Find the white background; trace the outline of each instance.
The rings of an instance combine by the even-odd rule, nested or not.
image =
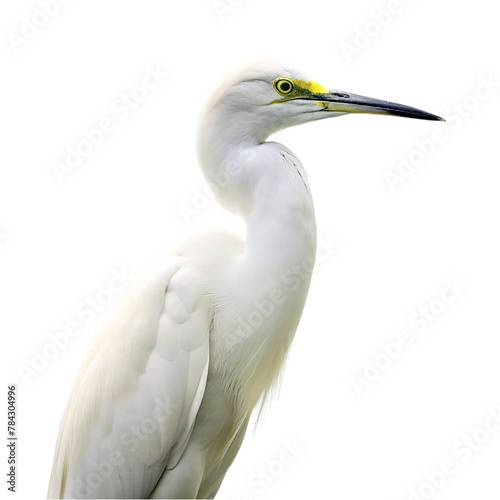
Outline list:
[[[415,106],[451,119],[443,123],[356,114],[287,130],[274,137],[293,149],[307,167],[316,204],[319,234],[340,244],[329,259],[317,264],[308,300],[286,370],[280,398],[254,432],[250,432],[218,495],[224,499],[330,498],[346,500],[404,500],[421,487],[422,498],[456,499],[499,498],[500,432],[479,430],[500,404],[499,326],[500,278],[498,120],[500,86],[498,18],[486,0],[461,5],[454,1],[313,1],[223,0],[228,9],[218,12],[211,1],[70,1],[31,38],[19,46],[12,41],[41,8],[37,2],[24,0],[1,5],[1,77],[0,290],[4,393],[8,382],[18,384],[18,499],[45,497],[59,420],[90,336],[119,299],[120,293],[89,324],[77,310],[81,302],[105,289],[115,269],[137,276],[186,232],[223,224],[241,231],[241,223],[223,212],[211,201],[186,223],[179,210],[204,186],[193,146],[198,110],[225,73],[248,59],[292,60],[322,85]],[[379,344],[389,342],[405,330],[414,341],[358,395],[350,376],[363,376],[364,363],[383,352]],[[116,126],[75,169],[58,180],[52,167],[105,117]],[[18,370],[50,343],[50,337],[73,321],[82,331],[26,384]],[[149,65],[170,73],[124,120],[113,108],[113,102],[141,82]],[[415,141],[429,140],[438,128],[442,142],[391,192],[384,173],[397,170],[401,157],[423,160]],[[410,316],[433,301],[439,313],[423,334],[409,323]],[[486,441],[466,460],[453,449],[466,433]],[[467,287],[453,303],[442,307],[438,300],[448,278]],[[448,459],[456,470],[434,491],[423,483]],[[302,449],[287,465],[280,462],[285,441]],[[341,45],[359,43],[366,28],[371,34],[349,59]],[[397,5],[397,11],[381,26],[373,14]],[[473,97],[482,79],[498,82],[489,92],[480,88],[481,101]]]

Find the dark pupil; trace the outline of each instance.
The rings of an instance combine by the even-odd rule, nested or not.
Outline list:
[[[291,84],[288,82],[282,82],[280,86],[281,91],[285,93],[289,92],[291,89]]]

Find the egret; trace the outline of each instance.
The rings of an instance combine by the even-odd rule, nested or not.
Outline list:
[[[253,410],[263,404],[274,391],[302,313],[308,291],[316,253],[316,227],[314,209],[306,171],[294,153],[282,144],[267,141],[270,135],[287,127],[350,113],[386,114],[428,120],[443,120],[437,116],[408,106],[326,88],[308,79],[299,71],[276,64],[257,64],[226,78],[210,99],[198,122],[197,155],[205,177],[212,185],[220,205],[243,218],[246,225],[246,240],[226,231],[209,231],[186,240],[154,266],[136,289],[129,293],[94,336],[72,391],[60,424],[48,493],[48,498],[213,498],[239,450]]]

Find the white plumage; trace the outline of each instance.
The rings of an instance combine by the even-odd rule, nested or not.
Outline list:
[[[109,498],[120,496],[142,498],[149,494],[166,467],[174,467],[185,449],[205,388],[208,369],[208,309],[194,273],[189,271],[182,257],[171,257],[155,268],[144,284],[123,302],[105,327],[94,338],[64,415],[50,489],[51,496],[84,497],[91,496]]]
[[[439,118],[413,108],[328,90],[307,80],[295,71],[275,65],[255,66],[226,80],[210,101],[201,118],[198,139],[199,160],[207,180],[213,184],[220,204],[243,217],[247,226],[246,240],[225,232],[207,232],[185,242],[154,267],[141,285],[127,296],[93,340],[74,387],[61,423],[48,494],[49,498],[213,498],[240,447],[251,414],[258,403],[264,401],[275,384],[301,316],[309,286],[316,250],[316,229],[313,204],[305,170],[296,156],[285,146],[265,140],[281,128],[352,111],[392,114],[428,119]]]

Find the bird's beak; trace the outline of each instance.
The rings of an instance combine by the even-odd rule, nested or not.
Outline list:
[[[350,93],[334,90],[332,90],[327,93],[310,94],[307,99],[314,100],[328,111],[344,113],[358,113],[381,114],[392,115],[420,119],[445,121],[445,120],[433,114],[408,106],[383,100],[376,99]]]

